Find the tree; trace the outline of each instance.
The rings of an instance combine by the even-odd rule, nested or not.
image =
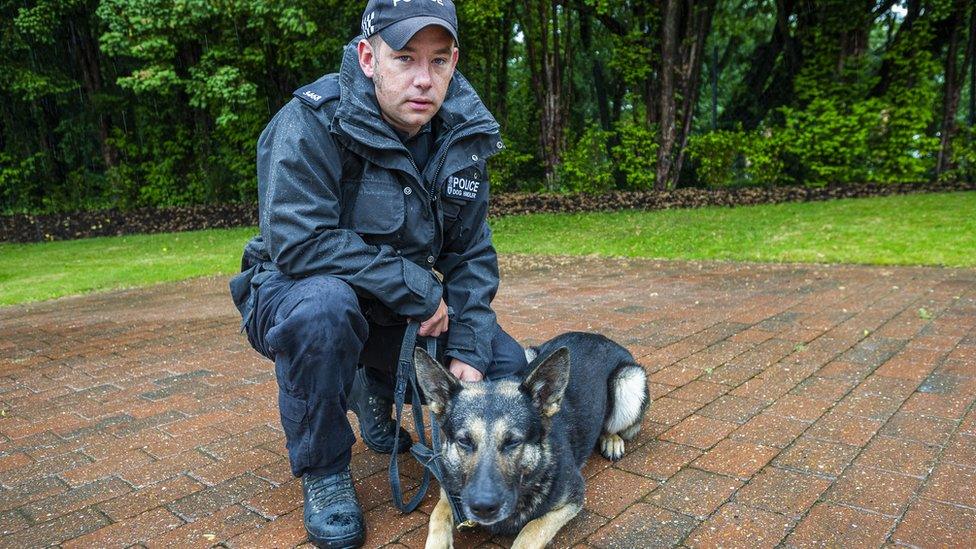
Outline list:
[[[683,164],[684,153],[692,127],[693,118],[699,96],[701,71],[705,47],[714,13],[715,1],[694,2],[690,0],[665,0],[665,13],[662,31],[661,79],[660,90],[660,135],[658,153],[656,188],[660,190],[675,187]]]
[[[951,169],[952,143],[958,129],[957,114],[962,89],[965,83],[965,69],[973,62],[974,40],[974,32],[976,32],[976,11],[968,1],[956,0],[949,18],[949,37],[945,55],[942,106],[939,137],[940,143],[935,172],[936,177]],[[968,34],[968,43],[960,56],[961,45],[966,34]]]
[[[568,109],[571,98],[571,72],[573,64],[573,11],[567,10],[560,0],[532,0],[522,4],[519,14],[519,30],[523,33],[527,55],[526,62],[528,66],[536,99],[539,106],[540,130],[539,138],[545,171],[546,188],[552,190],[556,189],[556,171],[566,145],[565,137]]]

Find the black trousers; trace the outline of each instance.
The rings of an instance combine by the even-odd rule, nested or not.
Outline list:
[[[253,314],[245,327],[250,344],[261,354],[275,362],[279,409],[292,471],[296,477],[308,473],[319,475],[336,473],[348,465],[355,437],[346,416],[348,395],[358,366],[363,365],[367,368],[370,390],[391,398],[397,361],[405,325],[383,326],[370,322],[364,314],[360,300],[349,285],[335,277],[323,275],[294,279],[276,272],[256,289]],[[492,342],[493,359],[484,376],[490,380],[519,373],[526,365],[524,351],[516,341],[497,325]]]

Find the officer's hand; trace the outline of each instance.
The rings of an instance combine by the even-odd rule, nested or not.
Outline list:
[[[431,336],[436,337],[448,330],[449,320],[447,306],[442,298],[438,307],[432,316],[421,323],[418,334],[426,337]]]
[[[482,381],[483,377],[482,373],[473,367],[453,357],[450,364],[450,372],[461,381],[466,381],[477,382]]]

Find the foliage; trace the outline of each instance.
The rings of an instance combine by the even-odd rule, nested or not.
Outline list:
[[[842,110],[835,103],[825,100],[816,100],[804,111],[784,110],[786,125],[784,132],[787,153],[797,159],[801,170],[800,179],[810,184],[845,183],[857,181],[888,182],[909,182],[926,180],[933,166],[933,155],[938,146],[938,138],[925,136],[925,121],[917,113],[918,109],[908,106],[887,105],[877,99],[867,99]]]
[[[637,123],[629,122],[622,122],[615,127],[620,143],[612,147],[612,154],[615,166],[624,176],[627,190],[647,190],[653,188],[655,180],[655,173],[658,145],[655,131]]]
[[[787,108],[781,109],[786,122],[783,131],[787,145],[787,153],[796,159],[796,168],[800,179],[812,185],[870,180],[871,171],[869,165],[872,153],[869,145],[872,129],[878,127],[882,121],[876,101],[858,103],[844,110],[839,109],[837,103],[828,99],[814,99],[806,109],[798,110]]]
[[[784,160],[787,142],[783,134],[775,132],[772,128],[762,128],[752,134],[750,139],[744,140],[748,147],[745,157],[745,173],[750,184],[777,184],[790,182],[785,172],[786,164]]]
[[[948,180],[956,180],[971,181],[976,180],[976,128],[970,127],[956,135],[952,142],[952,154],[951,161],[952,169],[943,174],[943,179]]]
[[[740,130],[721,130],[692,136],[688,145],[688,153],[696,163],[695,168],[699,180],[708,186],[715,187],[734,185],[756,185],[777,184],[789,182],[785,169],[786,146],[783,132],[775,132],[768,127],[750,132]]]
[[[0,202],[8,204],[24,204],[29,202],[31,195],[37,194],[40,182],[32,176],[39,171],[38,164],[44,161],[44,154],[36,153],[24,158],[17,158],[0,151]]]
[[[591,124],[583,133],[574,146],[563,157],[559,177],[562,188],[569,192],[600,193],[610,189],[613,183],[613,177],[611,161],[607,153],[610,132],[606,132]]]
[[[778,127],[767,127],[752,131],[718,131],[699,134],[690,140],[688,150],[694,160],[699,178],[708,185],[783,183],[804,183],[809,185],[842,184],[868,181],[886,183],[927,181],[933,169],[939,139],[924,134],[928,121],[919,116],[917,108],[885,104],[881,99],[868,99],[845,106],[838,101],[817,98],[803,109],[782,108],[780,112],[785,124]]]
[[[509,145],[489,160],[490,174],[492,188],[496,191],[539,190],[529,187],[530,183],[519,176],[525,172],[534,159],[534,154],[519,151]]]
[[[969,98],[976,92],[967,79],[957,78],[952,90],[945,74],[952,60],[966,76],[971,66],[963,66],[975,5],[957,0],[927,0],[888,2],[734,0],[681,4],[677,28],[669,26],[665,2],[598,0],[553,4],[535,0],[456,0],[461,29],[461,68],[501,124],[507,149],[491,161],[494,191],[543,189],[553,161],[560,190],[654,189],[659,149],[671,164],[687,156],[692,169],[678,170],[678,186],[800,183],[818,186],[858,181],[911,182],[935,179],[938,155],[952,151],[945,179],[976,177]],[[357,33],[364,2],[260,0],[0,0],[0,214],[255,200],[255,141],[268,120],[299,86],[338,68],[342,46]],[[677,52],[700,52],[701,71],[687,58],[664,56],[664,31],[678,31]],[[943,152],[940,139],[947,116],[960,129]],[[541,140],[545,112],[557,123],[545,127],[549,146]],[[959,108],[950,108],[948,91],[963,98]],[[551,82],[540,80],[542,63],[555,75]],[[566,108],[543,110],[548,100]],[[664,89],[668,74],[679,85]],[[708,29],[700,36],[686,33],[693,28]]]
[[[657,145],[654,132],[637,123],[622,121],[615,126],[613,131],[604,131],[593,125],[587,127],[575,144],[564,156],[559,175],[562,190],[569,192],[599,193],[611,190],[615,185],[615,173],[619,173],[624,184],[621,190],[650,190],[654,185]]]
[[[735,173],[736,165],[742,155],[742,141],[745,135],[742,131],[727,131],[720,130],[692,136],[689,140],[687,149],[689,156],[697,162],[696,167],[698,179],[707,185],[713,187],[728,185],[738,179]]]

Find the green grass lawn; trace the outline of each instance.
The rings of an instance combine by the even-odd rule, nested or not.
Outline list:
[[[712,208],[647,212],[632,211],[609,214],[550,214],[502,218],[493,222],[499,253],[558,254],[591,254],[632,257],[753,261],[762,262],[813,262],[908,265],[976,266],[976,192],[962,192],[755,206],[735,208]]]
[[[492,221],[496,246],[501,254],[580,254],[677,259],[705,259],[774,262],[827,262],[898,265],[976,266],[976,192],[963,192],[730,208],[582,214],[543,214],[500,218]],[[26,302],[107,289],[126,288],[205,275],[235,273],[243,244],[256,230],[252,228],[141,235],[34,244],[0,244],[0,305]]]
[[[101,290],[136,287],[206,275],[232,273],[239,269],[241,252],[244,244],[255,232],[255,228],[228,229],[97,238],[32,244],[0,244],[0,305],[40,300]]]

